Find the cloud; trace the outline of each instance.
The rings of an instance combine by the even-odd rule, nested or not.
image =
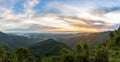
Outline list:
[[[24,15],[26,15],[26,17],[31,18],[34,14],[35,12],[33,8],[34,7],[35,7],[37,3],[38,5],[39,0],[27,0],[27,1],[24,5],[25,10],[24,11]]]
[[[76,29],[81,29],[82,28],[87,29],[91,30],[90,29],[93,30],[91,29],[95,29],[95,31],[101,31],[102,29],[107,30],[111,29],[109,28],[111,27],[115,24],[112,24],[108,22],[98,20],[86,19],[77,17],[69,16],[65,17],[63,16],[61,17],[60,18],[60,19],[65,21],[69,23],[71,26],[76,27],[78,28]],[[86,31],[85,29],[84,31]]]
[[[90,13],[96,16],[101,16],[101,17],[105,14],[109,13],[116,12],[120,11],[120,6],[116,6],[114,7],[101,7],[95,8],[90,11]]]
[[[111,12],[120,11],[120,6],[115,6],[117,7],[113,7],[105,8],[107,7],[103,8],[100,9],[103,9],[104,12],[107,13]]]
[[[25,8],[28,9],[32,9],[37,3],[38,5],[39,0],[27,0],[27,1],[24,5]]]
[[[51,1],[49,3],[45,4],[38,3],[43,1],[39,0],[27,0],[22,3],[23,8],[20,9],[24,11],[16,14],[14,9],[14,5],[16,2],[10,5],[10,8],[6,7],[6,3],[4,7],[0,6],[0,29],[6,31],[35,31],[39,32],[44,31],[70,31],[77,32],[75,31],[84,32],[94,32],[103,31],[112,30],[116,29],[116,28],[120,23],[120,11],[119,6],[111,7],[101,7],[93,5],[89,6],[89,4],[88,3],[84,4],[78,4],[76,5],[75,3],[70,5],[70,1],[65,3],[58,0],[54,1],[55,2]],[[39,12],[34,8],[38,4],[39,4],[43,5],[43,9],[42,9],[39,6],[37,9],[41,9]],[[0,0],[0,4],[2,1]],[[11,2],[14,0],[10,0]],[[19,2],[17,0],[15,1]]]
[[[35,11],[34,12],[33,7],[37,4],[39,0],[27,0],[24,4],[24,8],[26,9],[21,9],[25,11],[24,12],[19,14],[14,14],[14,11],[11,7],[10,9],[5,7],[0,7],[0,16],[1,20],[3,20],[9,22],[10,21],[15,22],[21,20],[32,18],[35,14],[34,15]],[[11,1],[12,1],[13,0],[11,0]]]
[[[19,27],[17,26],[17,28],[15,27],[15,28],[7,28],[7,29],[5,29],[6,31],[10,31],[10,32],[55,32],[53,30],[55,30],[55,31],[60,31],[60,30],[65,31],[63,28],[58,28],[59,27],[43,26],[43,25],[39,25],[39,24],[23,24],[23,25],[21,24]],[[21,25],[22,25],[22,26]],[[20,27],[21,26],[21,27]]]

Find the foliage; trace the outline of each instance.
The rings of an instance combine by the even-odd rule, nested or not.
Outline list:
[[[65,48],[61,50],[59,55],[55,56],[47,57],[41,59],[43,59],[45,60],[40,62],[120,62],[120,27],[118,30],[111,32],[110,33],[110,38],[104,43],[97,45],[93,50],[91,46],[88,42],[84,42],[76,44],[75,48],[71,49],[73,50],[65,49]]]
[[[15,53],[11,51],[12,52],[5,50],[3,46],[0,46],[0,62],[34,62],[35,61],[29,50],[30,49],[24,48],[19,48],[15,51],[17,52]]]
[[[43,42],[35,44],[34,45],[30,47],[30,51],[28,48],[18,48],[14,51],[15,50],[11,51],[6,50],[7,47],[8,49],[8,47],[0,45],[0,62],[120,62],[120,28],[117,30],[109,32],[110,36],[109,34],[110,38],[107,41],[101,44],[101,43],[97,45],[93,48],[93,44],[91,44],[88,42],[82,42],[78,43],[71,49],[68,48],[65,44],[58,42],[53,39],[49,39]]]
[[[16,50],[16,54],[19,62],[29,62],[29,58],[31,58],[31,53],[30,55],[29,49],[25,48],[19,48]]]
[[[64,44],[53,39],[47,39],[49,40],[44,40],[46,41],[36,43],[31,46],[30,45],[30,49],[32,53],[36,58],[38,62],[39,62],[41,57],[46,57],[56,55],[58,55],[60,50],[63,48],[67,48],[68,47]]]

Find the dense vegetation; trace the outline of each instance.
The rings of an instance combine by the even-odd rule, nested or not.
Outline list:
[[[76,44],[76,46],[71,50],[65,48],[61,50],[59,55],[56,56],[46,57],[42,59],[42,62],[120,62],[120,27],[119,29],[113,32],[110,32],[110,39],[105,42],[105,43],[97,45],[97,46],[94,47],[96,48],[92,48],[90,44],[87,42],[83,42]]]
[[[32,53],[36,58],[37,61],[40,61],[41,57],[48,56],[58,55],[59,51],[63,48],[68,48],[66,45],[60,42],[53,39],[49,39],[47,40],[46,40],[42,42],[40,42],[33,44],[29,47]]]
[[[0,46],[0,62],[120,62],[120,27],[119,29],[114,31],[110,32],[110,37],[106,42],[98,44],[99,45],[95,45],[95,47],[91,47],[94,45],[92,43],[91,45],[88,41],[82,42],[77,43],[75,46],[70,49],[64,44],[56,41],[52,39],[49,39],[43,42],[33,44],[33,45],[29,47],[30,49],[30,50],[27,48],[18,48],[14,50],[10,49],[9,51],[8,48],[9,47],[4,46]]]
[[[9,49],[8,47],[1,45],[0,48],[0,62],[36,62],[34,61],[39,62],[40,62],[42,57],[47,56],[49,56],[58,55],[59,51],[63,48],[68,48],[66,45],[53,39],[49,39],[42,42],[38,43],[36,43],[34,44],[29,47],[30,49],[30,50],[27,48],[18,48],[14,50],[13,49]]]
[[[0,46],[0,62],[34,62],[34,58],[30,52],[28,48],[19,48],[15,51],[14,52],[10,51],[6,51],[3,46]]]

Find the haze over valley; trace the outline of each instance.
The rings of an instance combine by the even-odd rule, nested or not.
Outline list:
[[[0,0],[0,62],[120,62],[120,4],[120,0]]]

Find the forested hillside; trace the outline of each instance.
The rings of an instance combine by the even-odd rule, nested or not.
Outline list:
[[[13,35],[9,35],[5,33],[1,32],[0,33],[0,43],[10,48],[24,47],[26,47],[31,44],[36,42],[37,40],[38,39],[29,38],[21,36]]]
[[[113,32],[110,32],[110,39],[108,40],[104,43],[98,45],[93,49],[92,49],[90,44],[87,42],[81,42],[75,45],[75,46],[72,51],[68,49],[65,48],[61,50],[59,55],[58,56],[54,56],[48,57],[42,59],[42,62],[120,62],[119,58],[120,60],[120,27],[119,29]]]
[[[72,47],[76,44],[80,42],[88,41],[90,44],[95,46],[96,45],[101,44],[99,43],[104,43],[105,41],[109,39],[109,32],[102,32],[100,33],[91,33],[83,35],[75,36],[72,37],[65,40],[64,40],[63,44],[64,42],[67,46]]]
[[[29,48],[26,48],[22,47],[14,49],[14,50],[8,47],[4,45],[5,46],[1,45],[0,48],[0,62],[119,62],[120,56],[120,28],[117,30],[109,32],[110,37],[105,42],[100,39],[98,39],[98,43],[90,44],[89,39],[87,40],[89,41],[78,42],[71,48],[69,49],[65,44],[60,42],[61,41],[57,41],[53,39],[48,39],[44,41],[36,43],[31,44],[30,43]],[[1,38],[2,36],[4,40],[5,38],[3,37],[8,36],[9,39],[9,35],[2,33],[1,34]],[[94,48],[91,47],[94,45]],[[8,51],[7,47],[8,48],[10,49]],[[96,37],[96,38],[98,37],[94,36],[92,37]],[[95,40],[96,42],[96,39]]]
[[[0,0],[0,62],[120,62],[120,0]]]
[[[49,56],[58,55],[60,50],[64,48],[68,48],[65,44],[50,38],[51,39],[48,39],[44,41],[30,45],[30,47],[29,47],[32,53],[35,57],[39,59],[38,61],[40,61],[40,58],[43,57]]]
[[[65,44],[69,47],[71,48],[73,46],[77,43],[80,42],[88,41],[92,44],[98,44],[100,43],[98,42],[103,43],[109,38],[109,32],[97,33],[85,33],[71,34],[53,34],[47,33],[49,34],[45,33],[47,34],[41,33],[34,33],[21,35],[11,34],[10,33],[8,34],[1,32],[0,33],[0,43],[5,45],[6,46],[10,48],[25,47],[27,47],[31,45],[32,44],[41,42],[46,40],[50,38],[57,40],[59,42],[61,42]]]

